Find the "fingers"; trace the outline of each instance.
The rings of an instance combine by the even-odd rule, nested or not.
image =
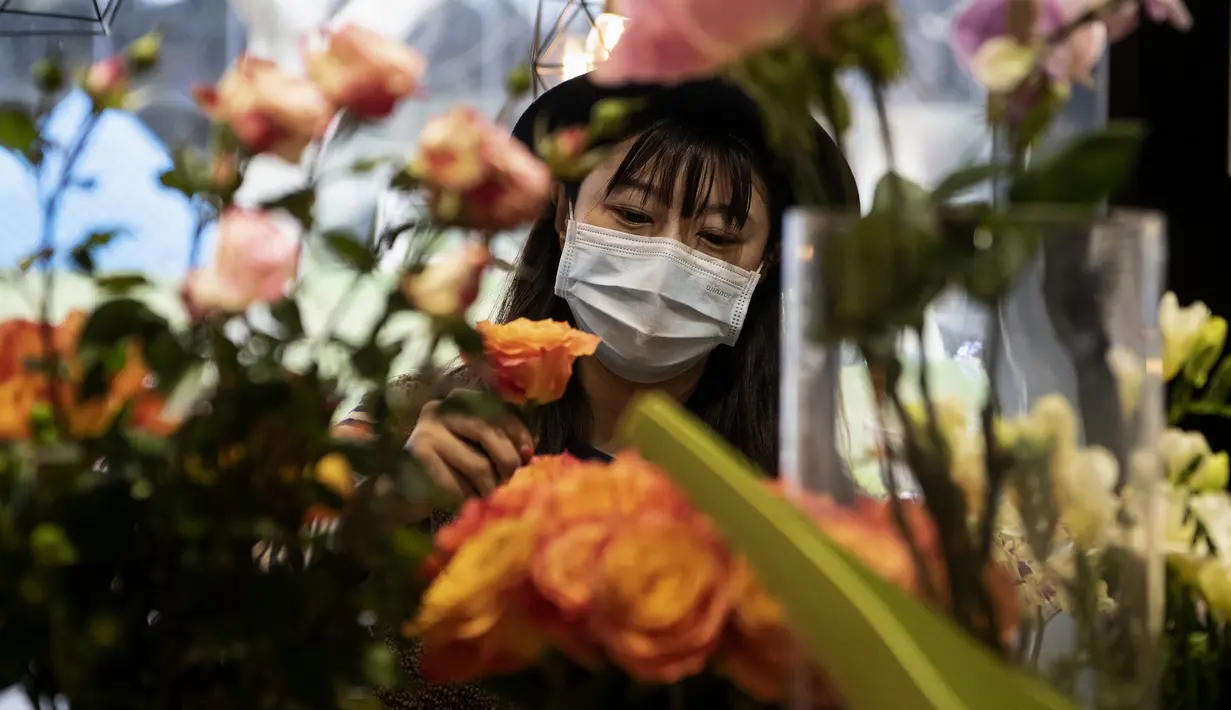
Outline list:
[[[498,424],[516,448],[520,459],[520,465],[528,463],[535,453],[535,442],[533,436],[523,421],[515,415],[509,414]]]
[[[492,464],[487,457],[476,451],[438,420],[432,419],[421,419],[408,441],[408,447],[413,455],[424,464],[433,480],[442,487],[464,497],[468,495],[485,495],[496,486],[496,476]]]
[[[429,477],[435,485],[451,494],[460,498],[465,497],[465,493],[453,473],[438,454],[429,447],[412,445],[410,449],[416,458],[424,467]]]
[[[495,466],[495,472],[500,481],[506,480],[522,465],[523,461],[519,448],[507,431],[503,428],[499,428],[481,420],[462,416],[447,416],[440,421],[457,436],[479,444]]]
[[[445,464],[463,477],[463,483],[468,483],[478,495],[487,495],[497,486],[496,473],[490,460],[440,424],[440,428],[444,435],[437,438],[435,445],[435,450]]]

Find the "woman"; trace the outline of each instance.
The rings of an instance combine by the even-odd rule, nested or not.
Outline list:
[[[672,395],[767,472],[777,467],[780,298],[780,227],[783,210],[794,201],[789,172],[767,145],[758,107],[737,88],[715,80],[664,88],[599,89],[583,77],[562,83],[536,100],[517,124],[513,135],[531,146],[535,132],[586,123],[595,104],[603,98],[637,97],[644,102],[612,143],[606,160],[581,181],[557,185],[553,204],[531,230],[520,257],[519,277],[512,282],[499,313],[500,322],[522,318],[564,320],[603,339],[595,358],[580,358],[563,399],[541,408],[534,432],[513,417],[495,424],[439,412],[436,400],[404,420],[409,447],[439,485],[460,495],[488,493],[534,454],[569,452],[581,458],[606,458],[615,452],[614,429],[626,405],[639,392],[652,388]],[[858,200],[851,172],[827,134],[814,126],[815,162],[833,205],[857,208]],[[385,700],[390,708],[477,709],[497,706],[471,688],[425,688]],[[437,385],[442,393],[474,384],[461,370]],[[362,408],[351,417],[356,425],[371,422]],[[399,381],[402,387],[426,386],[412,377]]]

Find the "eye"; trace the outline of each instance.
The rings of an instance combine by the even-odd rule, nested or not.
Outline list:
[[[740,240],[730,235],[713,232],[701,232],[699,235],[706,243],[716,248],[728,247],[737,243]]]
[[[611,210],[618,220],[627,225],[632,226],[643,226],[651,223],[653,218],[642,212],[626,208],[612,207]]]

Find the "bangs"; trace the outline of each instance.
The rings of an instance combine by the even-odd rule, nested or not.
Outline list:
[[[678,189],[682,188],[680,217],[692,218],[708,208],[720,209],[730,226],[743,227],[749,216],[756,178],[760,177],[754,151],[747,143],[733,135],[665,119],[652,124],[638,136],[607,186],[607,194],[620,187],[640,190],[642,203],[651,198],[663,205],[673,204]]]

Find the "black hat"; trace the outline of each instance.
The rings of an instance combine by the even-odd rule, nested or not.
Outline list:
[[[773,175],[765,177],[776,198],[788,205],[795,203],[790,167],[769,147],[761,108],[738,86],[719,79],[695,81],[668,87],[657,85],[596,86],[586,74],[563,82],[538,97],[525,111],[513,129],[513,137],[533,148],[537,131],[552,131],[569,126],[589,123],[592,108],[601,100],[616,98],[638,99],[643,102],[626,123],[625,136],[633,135],[666,116],[722,128],[745,141],[758,153],[768,157]],[[815,158],[827,197],[832,206],[858,209],[859,199],[856,184],[850,168],[833,140],[819,123],[814,122]]]

